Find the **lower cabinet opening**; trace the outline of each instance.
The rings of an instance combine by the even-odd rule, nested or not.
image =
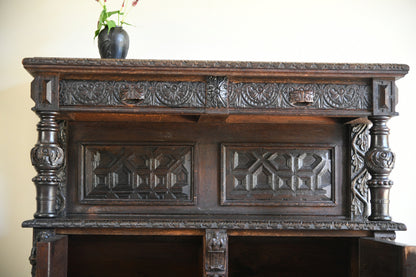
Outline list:
[[[138,236],[77,235],[69,237],[68,246],[68,276],[71,277],[137,277],[169,276],[192,277],[202,276],[202,254],[203,238],[194,236],[179,237],[169,236]]]
[[[278,277],[309,276],[335,276],[339,277],[346,276],[351,276],[351,270],[352,248],[355,246],[354,239],[344,238],[292,238],[262,237],[229,237],[229,277],[246,277],[250,276],[263,277]]]

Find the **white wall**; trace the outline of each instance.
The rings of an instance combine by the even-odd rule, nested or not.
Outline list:
[[[408,232],[398,232],[397,241],[416,245],[416,186],[413,168],[416,152],[414,145],[413,114],[416,99],[416,0],[295,0],[287,1],[265,0],[175,0],[140,0],[139,4],[129,15],[129,22],[137,26],[128,28],[131,44],[128,58],[233,60],[319,62],[377,62],[408,63],[411,68],[410,73],[397,83],[400,91],[399,117],[391,120],[389,125],[392,129],[391,146],[397,157],[396,168],[390,177],[395,182],[391,195],[391,213],[395,221],[404,222],[408,227]],[[39,119],[29,110],[33,105],[29,96],[30,76],[21,65],[21,58],[37,56],[82,57],[99,57],[95,42],[92,37],[100,9],[95,0],[39,0],[33,1],[15,0],[11,1],[0,1],[0,58],[0,249],[0,276],[29,276],[30,272],[28,258],[31,246],[31,230],[20,228],[21,221],[32,218],[35,207],[35,191],[31,179],[36,174],[30,163],[29,153],[36,141],[35,125]],[[107,0],[111,4],[117,0]]]

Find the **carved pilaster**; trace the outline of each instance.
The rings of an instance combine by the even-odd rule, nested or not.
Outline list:
[[[389,213],[389,197],[390,189],[393,184],[393,182],[388,178],[394,166],[395,157],[394,153],[390,150],[388,141],[389,129],[386,124],[390,117],[388,116],[374,116],[368,118],[373,122],[373,126],[370,130],[371,140],[370,150],[366,153],[365,159],[366,167],[373,178],[367,182],[371,195],[371,214],[369,218],[371,220],[391,220]]]
[[[228,238],[226,230],[211,229],[207,229],[204,242],[204,277],[228,277]]]
[[[63,165],[64,161],[64,152],[58,143],[58,137],[59,127],[56,120],[57,112],[39,112],[38,114],[41,120],[37,126],[38,134],[38,142],[32,150],[31,155],[32,164],[38,172],[38,175],[32,179],[36,186],[37,200],[37,209],[34,216],[38,218],[47,217],[57,217],[57,197],[58,187],[61,180],[58,175],[60,169]]]
[[[30,256],[29,259],[30,263],[32,266],[31,273],[32,277],[36,277],[36,268],[37,248],[37,242],[43,241],[54,236],[55,236],[55,234],[54,230],[48,229],[33,229],[33,243]]]
[[[365,166],[365,155],[369,148],[369,129],[370,125],[364,123],[352,124],[350,128],[351,150],[351,163],[350,167],[351,185],[351,218],[361,220],[368,217],[370,204],[367,182],[371,177]]]

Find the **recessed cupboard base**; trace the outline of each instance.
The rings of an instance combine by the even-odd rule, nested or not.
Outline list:
[[[36,190],[36,210],[33,219],[24,222],[22,227],[33,228],[33,246],[30,257],[32,276],[127,276],[236,277],[255,276],[415,276],[416,248],[393,243],[396,231],[406,231],[406,225],[392,221],[389,212],[389,189],[405,189],[404,184],[395,184],[389,179],[396,157],[389,145],[388,119],[396,115],[397,93],[395,81],[408,73],[408,66],[399,64],[337,64],[181,61],[27,58],[22,62],[33,78],[31,96],[35,103],[33,110],[39,117],[38,140],[31,152],[31,161],[38,174],[33,179]]]

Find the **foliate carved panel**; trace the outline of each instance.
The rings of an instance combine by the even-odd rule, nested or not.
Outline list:
[[[226,230],[212,229],[207,229],[205,237],[205,272],[204,277],[223,277],[227,276],[228,238]]]
[[[67,178],[67,162],[65,158],[63,165],[58,173],[58,177],[60,181],[57,188],[56,207],[57,212],[58,216],[64,216],[66,211],[66,200]],[[64,152],[64,156],[67,157],[67,151],[68,125],[66,121],[59,121],[58,143]]]
[[[356,124],[351,126],[351,191],[351,218],[356,219],[363,219],[367,217],[369,213],[369,208],[370,206],[367,182],[371,177],[365,166],[365,155],[369,148],[370,143],[369,134],[369,124]]]
[[[88,145],[84,147],[84,182],[81,186],[84,193],[82,201],[100,200],[109,204],[114,200],[118,200],[124,203],[139,204],[161,203],[172,204],[192,204],[194,191],[193,172],[193,145],[157,145],[101,146]]]
[[[318,109],[350,109],[369,110],[371,107],[371,94],[370,87],[366,85],[328,84],[312,84],[278,83],[230,83],[230,107],[239,108],[292,108],[298,106],[298,102],[293,100],[294,94],[303,94],[305,98],[309,108]]]
[[[203,82],[174,82],[152,81],[141,81],[137,82],[119,81],[61,80],[60,85],[60,105],[67,106],[75,105],[116,106],[157,106],[180,107],[204,107],[205,103],[205,96],[206,84]]]
[[[268,145],[258,146],[235,145],[223,145],[222,152],[222,178],[221,182],[222,196],[222,204],[227,205],[237,204],[242,205],[275,205],[318,206],[335,205],[334,193],[335,189],[334,164],[333,158],[335,149],[331,146],[318,147],[286,146],[272,146]]]

